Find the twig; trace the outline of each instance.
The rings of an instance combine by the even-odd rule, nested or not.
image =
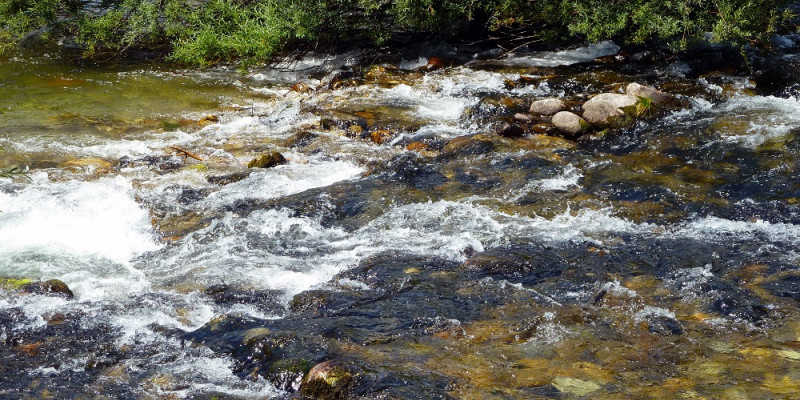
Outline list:
[[[203,161],[203,159],[196,155],[188,151],[183,149],[176,146],[169,146],[169,148],[175,150],[178,154],[179,155],[185,158],[188,157],[195,159],[199,161]]]

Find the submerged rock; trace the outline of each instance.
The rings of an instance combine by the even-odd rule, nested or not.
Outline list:
[[[554,98],[546,99],[535,101],[531,104],[530,109],[530,113],[535,114],[546,116],[550,116],[567,109],[567,105],[560,99]]]
[[[444,147],[442,151],[443,154],[452,155],[473,155],[489,153],[495,150],[496,146],[492,141],[483,135],[476,135],[472,136],[464,136],[455,138],[449,141]]]
[[[277,152],[269,152],[261,155],[252,160],[248,164],[248,168],[269,168],[288,163],[287,161],[281,153]]]
[[[563,132],[574,135],[578,134],[588,129],[589,125],[585,120],[576,114],[568,111],[561,111],[554,115],[551,122],[558,129]],[[547,132],[543,128],[543,133]]]
[[[320,127],[326,130],[335,129],[348,130],[355,126],[359,127],[362,131],[368,129],[368,123],[366,119],[358,115],[340,111],[330,110],[325,113],[321,118],[320,123]]]
[[[624,108],[636,106],[637,101],[637,97],[630,95],[614,93],[602,93],[587,101],[582,107],[584,111],[583,118],[590,123],[599,126],[607,126],[626,116]]]
[[[224,175],[212,176],[208,176],[206,179],[208,183],[214,184],[222,186],[237,182],[242,180],[248,177],[253,171],[247,170],[245,171],[237,172],[229,174]]]
[[[302,131],[292,135],[284,141],[284,146],[292,148],[301,147],[305,147],[312,143],[315,140],[319,138],[319,135],[311,132],[306,131]]]

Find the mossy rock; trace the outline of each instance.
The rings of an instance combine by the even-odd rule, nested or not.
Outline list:
[[[355,381],[355,375],[342,363],[335,360],[329,360],[314,366],[303,380],[299,393],[303,396],[321,400],[339,400],[349,398],[349,392]]]
[[[0,278],[0,288],[8,290],[21,290],[23,286],[34,282],[33,280],[24,278],[22,279]]]
[[[248,164],[248,168],[270,168],[287,163],[287,161],[281,153],[277,152],[271,152],[269,153],[265,153],[259,156],[252,160]]]

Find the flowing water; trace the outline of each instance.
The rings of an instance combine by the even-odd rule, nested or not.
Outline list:
[[[244,74],[227,70],[185,71],[159,65],[86,66],[54,57],[19,55],[0,64],[0,167],[28,166],[28,174],[0,180],[0,398],[283,398],[291,395],[310,366],[331,358],[349,363],[358,377],[352,392],[364,398],[797,398],[800,393],[800,178],[800,102],[780,91],[765,92],[747,73],[695,66],[691,60],[609,65],[590,62],[620,50],[611,42],[580,49],[474,62],[427,73],[411,71],[427,62],[415,59],[332,79],[351,59],[307,60],[291,68]],[[577,102],[601,91],[615,91],[630,81],[653,84],[679,96],[683,106],[599,138],[578,141],[538,134],[510,140],[493,134],[496,125],[540,98],[556,96]],[[54,279],[67,283],[75,298],[25,291],[23,282]],[[269,169],[247,169],[250,159],[269,151],[280,151],[289,162]],[[786,66],[798,66],[797,38],[784,38]],[[291,89],[298,80],[317,90]]]

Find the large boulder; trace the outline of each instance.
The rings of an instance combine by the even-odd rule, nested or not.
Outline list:
[[[624,118],[626,114],[624,109],[630,107],[634,107],[638,100],[636,96],[626,94],[610,93],[602,93],[587,101],[582,107],[584,111],[583,118],[590,123],[595,125],[602,126],[611,125],[620,118]]]
[[[568,111],[561,111],[554,115],[551,122],[556,128],[563,132],[573,135],[579,134],[588,128],[589,124],[582,118],[576,114]]]
[[[531,105],[529,110],[531,114],[536,114],[546,116],[550,116],[567,109],[567,105],[560,99],[554,98],[549,98],[551,99],[546,99],[535,101]]]
[[[636,83],[630,83],[625,90],[626,94],[637,97],[643,97],[651,99],[654,104],[663,104],[674,100],[674,96],[668,93],[666,93],[652,87],[643,85]]]

